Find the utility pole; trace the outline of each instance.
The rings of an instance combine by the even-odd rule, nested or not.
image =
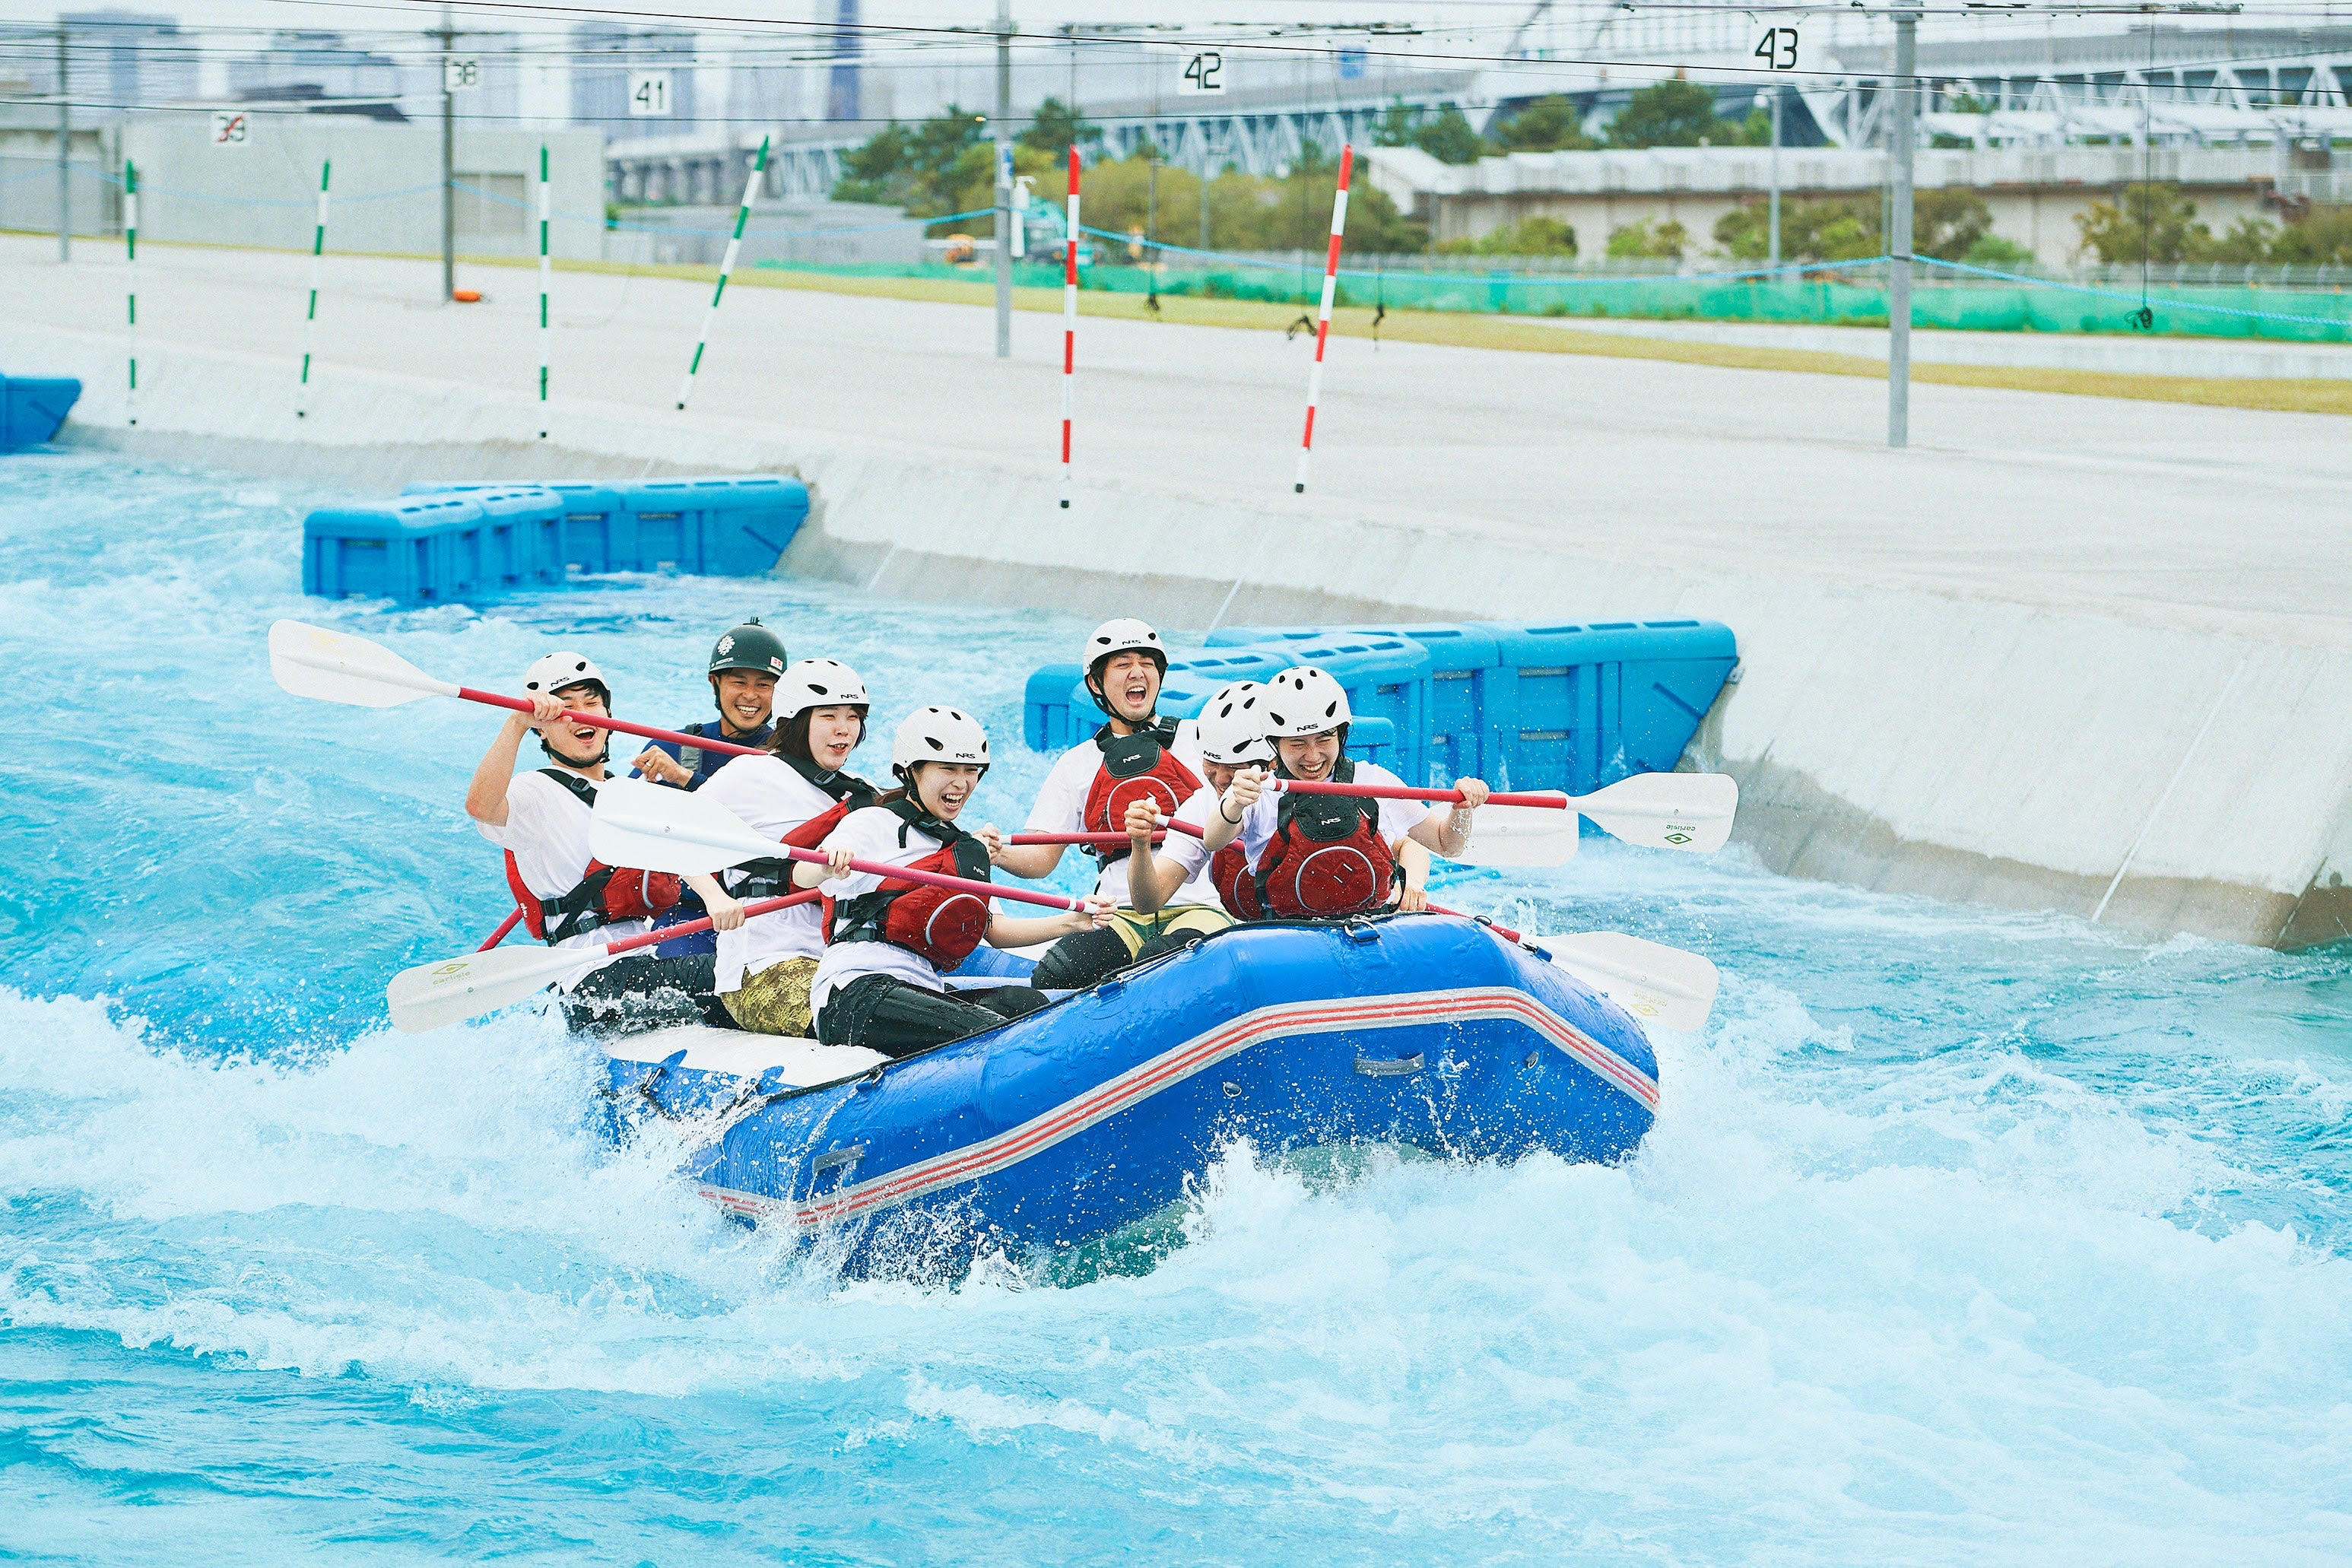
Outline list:
[[[994,31],[996,35],[996,107],[992,124],[996,166],[996,196],[994,268],[996,318],[996,357],[1003,359],[1011,357],[1012,274],[1012,225],[1013,217],[1013,142],[1010,134],[1012,87],[1011,44],[1014,27],[1010,14],[1010,0],[998,0]]]
[[[1898,449],[1907,445],[1914,190],[1913,174],[1916,108],[1916,10],[1895,13],[1896,43],[1891,104],[1894,118],[1888,133],[1891,167],[1888,405],[1888,445]]]
[[[441,120],[442,209],[442,299],[446,304],[454,298],[455,213],[454,208],[454,93],[450,72],[455,34],[450,6],[444,5],[440,30],[443,89]]]
[[[58,211],[58,259],[61,264],[70,260],[70,191],[69,170],[70,108],[68,87],[68,29],[61,20],[57,29],[58,125],[57,184]]]
[[[1780,166],[1780,153],[1781,140],[1782,91],[1776,86],[1771,92],[1770,113],[1771,147],[1769,231],[1769,264],[1777,268],[1781,263],[1781,194]]]

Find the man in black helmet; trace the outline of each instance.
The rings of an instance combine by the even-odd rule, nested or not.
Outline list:
[[[764,746],[772,733],[772,700],[777,682],[789,662],[783,643],[753,616],[720,636],[711,652],[707,670],[719,716],[716,721],[687,722],[675,727],[683,733],[753,747]],[[700,747],[683,747],[673,742],[652,742],[632,764],[638,773],[657,783],[692,791],[738,753]],[[664,959],[717,953],[717,936],[708,931],[662,943],[656,952]],[[689,892],[656,921],[656,928],[698,920],[705,913],[700,900]]]
[[[764,746],[772,732],[772,709],[774,689],[789,661],[782,641],[753,616],[722,635],[714,647],[707,668],[719,720],[684,723],[676,727],[680,732],[753,747]],[[702,748],[683,748],[672,742],[654,742],[633,763],[636,771],[647,779],[691,791],[736,753]]]

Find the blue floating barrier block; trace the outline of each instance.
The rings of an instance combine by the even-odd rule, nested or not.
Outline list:
[[[670,570],[727,575],[761,575],[772,571],[806,518],[809,502],[805,484],[770,475],[653,481],[622,487],[624,504],[635,522],[636,570]]]
[[[1500,658],[1481,714],[1496,758],[1487,781],[1502,788],[1562,788],[1580,794],[1641,772],[1671,771],[1738,660],[1736,638],[1727,626],[1710,621],[1675,620],[1529,626],[1488,625]]]
[[[1318,627],[1297,628],[1228,626],[1209,633],[1204,638],[1204,646],[1211,648],[1273,645],[1315,641],[1328,635],[1326,629]]]
[[[77,378],[0,377],[0,449],[19,449],[45,445],[54,438],[82,392],[82,383]]]
[[[1076,743],[1079,738],[1078,715],[1093,711],[1090,696],[1082,691],[1083,668],[1076,663],[1054,663],[1040,668],[1028,678],[1024,689],[1024,742],[1032,751],[1055,754]],[[1073,691],[1086,706],[1081,710],[1074,707]]]
[[[404,497],[387,503],[324,509],[312,512],[304,521],[304,587],[310,594],[330,598],[383,597],[411,604],[449,602],[481,586],[470,573],[479,552],[457,550],[452,542],[458,534],[478,533],[486,513],[469,494],[428,494]]]

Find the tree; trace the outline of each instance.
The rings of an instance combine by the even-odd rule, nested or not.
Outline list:
[[[1654,229],[1647,219],[1613,230],[1607,240],[1606,253],[1612,259],[1682,259],[1689,237],[1685,226],[1669,219]]]
[[[1326,243],[1337,177],[1336,164],[1317,152],[1314,161],[1303,156],[1288,177],[1265,180],[1230,168],[1209,182],[1210,248],[1229,251],[1288,251],[1305,248],[1319,256]],[[1164,163],[1159,165],[1157,229],[1150,230],[1151,165],[1146,157],[1133,156],[1093,164],[1085,173],[1085,206],[1089,226],[1116,233],[1150,230],[1154,238],[1187,246],[1199,244],[1198,216],[1202,193],[1198,174]],[[1429,245],[1426,226],[1405,218],[1387,194],[1367,181],[1352,187],[1344,247],[1352,254],[1420,252]],[[1066,195],[1066,170],[1042,153],[1016,153],[1016,163],[1036,159],[1035,193],[1039,201],[1056,206]]]
[[[984,140],[985,120],[951,104],[946,110],[910,128],[894,121],[844,158],[845,174],[833,190],[834,199],[875,202],[898,205],[917,216],[940,215],[962,209],[976,178],[984,184],[992,181],[992,155]]]
[[[2208,225],[2195,221],[2195,204],[2181,196],[2176,184],[2126,184],[2120,204],[2095,203],[2075,219],[2084,247],[2106,263],[2137,263],[2143,259],[2168,264],[2209,258],[2216,245]]]
[[[1402,147],[1415,145],[1423,112],[1397,100],[1382,110],[1372,126],[1372,145],[1379,147]]]
[[[843,155],[844,174],[832,190],[832,200],[885,204],[892,199],[888,181],[898,170],[905,156],[907,137],[906,128],[894,121],[887,124],[865,143]]]
[[[1458,107],[1450,103],[1443,106],[1435,117],[1420,125],[1414,135],[1412,143],[1442,163],[1458,165],[1475,163],[1490,150],[1488,142],[1473,130]]]
[[[2289,221],[2273,244],[2268,259],[2282,263],[2307,265],[2352,263],[2352,205],[2312,205]]]
[[[1715,144],[1732,144],[1742,140],[1738,130],[1718,119],[1713,90],[1685,79],[1668,79],[1634,91],[1624,108],[1611,121],[1607,141],[1612,147],[1696,146],[1703,141]]]
[[[1561,220],[1536,215],[1475,239],[1465,238],[1448,241],[1436,247],[1441,253],[1459,255],[1522,256],[1572,258],[1578,254],[1578,241],[1572,226]]]
[[[1015,139],[1019,145],[1065,158],[1072,145],[1087,146],[1100,142],[1100,127],[1085,120],[1081,110],[1074,105],[1066,105],[1056,97],[1047,97],[1039,104],[1030,126]]]
[[[1948,260],[1962,260],[1978,242],[1990,232],[1992,219],[1990,207],[1974,191],[1963,189],[1939,188],[1914,192],[1914,253]]]
[[[1783,207],[1782,250],[1784,259],[1801,261],[1832,261],[1861,259],[1881,254],[1879,205],[1874,196],[1789,201]],[[1762,260],[1769,255],[1769,210],[1765,202],[1754,201],[1732,210],[1717,221],[1712,233],[1717,245],[1736,260]]]
[[[1599,145],[1582,131],[1582,114],[1565,95],[1555,94],[1531,100],[1496,124],[1491,137],[1505,152],[1542,152],[1560,150],[1591,150]]]
[[[2039,258],[2031,249],[1995,234],[1986,233],[1976,239],[1958,259],[1968,265],[2000,270],[2014,270],[2035,263]]]

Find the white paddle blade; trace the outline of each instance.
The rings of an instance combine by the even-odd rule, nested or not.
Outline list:
[[[393,708],[429,695],[456,696],[459,687],[430,677],[383,646],[367,639],[291,620],[278,620],[270,628],[268,643],[272,674],[282,689],[299,697],[371,708]]]
[[[552,984],[612,961],[603,949],[554,949],[521,946],[499,948],[406,969],[395,976],[387,987],[387,999],[394,1026],[405,1033],[425,1032],[478,1016],[526,999]]]
[[[755,834],[728,808],[709,797],[639,780],[609,779],[600,784],[592,818],[590,844],[592,856],[605,864],[682,875],[712,871],[755,858],[782,856],[782,845]]]
[[[1580,824],[1576,811],[1529,806],[1487,805],[1474,815],[1471,841],[1461,855],[1449,858],[1471,865],[1501,868],[1553,867],[1571,860],[1578,852]]]
[[[1527,939],[1561,968],[1613,1000],[1644,1024],[1676,1032],[1696,1032],[1705,1025],[1717,994],[1719,977],[1715,965],[1704,956],[1622,933],[1587,932],[1566,936]]]
[[[1638,846],[1708,853],[1722,848],[1731,832],[1738,803],[1738,784],[1728,774],[1658,773],[1638,774],[1570,803],[1574,810],[1589,817],[1612,837]]]

